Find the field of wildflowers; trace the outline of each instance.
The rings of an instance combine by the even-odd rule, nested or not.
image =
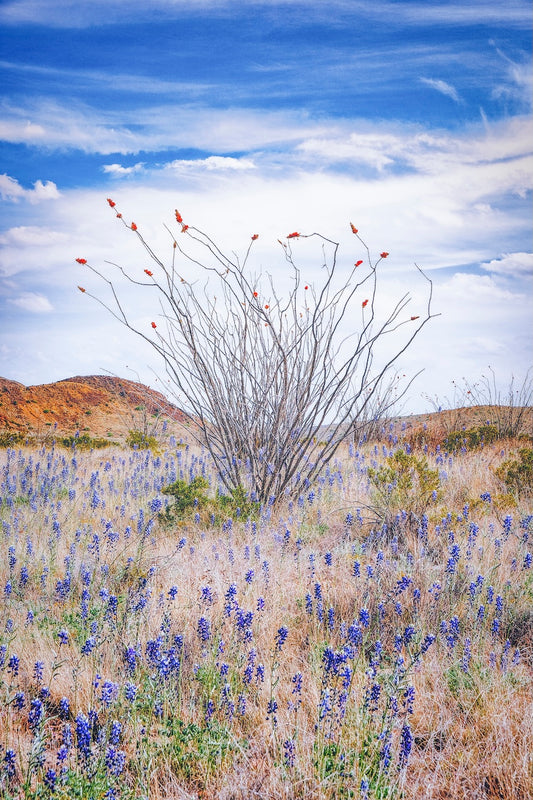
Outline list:
[[[167,436],[156,453],[143,449],[9,448],[1,451],[0,792],[3,798],[215,798],[241,800],[256,798],[469,798],[533,798],[533,510],[526,486],[509,495],[500,467],[524,444],[500,440],[468,450],[423,443],[411,450],[398,423],[383,430],[379,441],[345,444],[322,475],[296,499],[273,506],[222,501],[210,457],[197,446]],[[210,501],[177,504],[164,487],[197,479]]]

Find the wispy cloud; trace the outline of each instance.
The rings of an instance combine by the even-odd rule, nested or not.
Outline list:
[[[45,181],[37,180],[34,184],[34,189],[26,189],[15,179],[3,173],[0,177],[0,197],[4,200],[15,202],[22,200],[26,200],[33,204],[38,203],[44,200],[56,199],[60,197],[60,193],[57,188],[56,184],[51,181]]]
[[[141,172],[144,166],[143,162],[139,162],[129,167],[125,167],[117,163],[109,164],[103,166],[102,169],[104,173],[117,177],[123,177],[132,175]]]
[[[457,103],[463,102],[462,101],[456,89],[452,85],[445,81],[441,80],[421,77],[420,82],[432,88],[455,101]]]
[[[431,3],[418,1],[397,3],[384,1],[377,4],[371,0],[330,0],[326,3],[317,3],[313,0],[219,0],[151,0],[149,8],[140,0],[94,0],[90,3],[81,3],[76,0],[65,0],[60,4],[50,4],[49,0],[6,0],[0,9],[0,22],[7,24],[36,24],[66,28],[84,27],[95,24],[108,25],[138,18],[139,13],[156,15],[164,12],[168,19],[173,19],[185,14],[204,12],[225,14],[243,10],[249,13],[250,8],[283,9],[342,25],[346,15],[394,20],[398,23],[419,27],[430,24],[446,25],[494,24],[501,23],[524,27],[530,27],[530,4],[524,0],[509,0],[505,5],[489,0],[472,0],[467,4],[459,0]]]
[[[24,292],[24,293],[14,298],[8,299],[8,302],[26,311],[33,313],[48,313],[53,311],[53,307],[48,298],[43,295],[32,292]]]

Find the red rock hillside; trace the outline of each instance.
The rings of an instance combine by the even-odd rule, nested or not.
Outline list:
[[[27,387],[20,383],[0,377],[0,431],[28,434],[39,437],[51,433],[58,435],[68,435],[85,432],[95,437],[108,437],[114,440],[123,440],[131,429],[144,430],[151,433],[158,416],[178,426],[187,424],[186,415],[166,399],[162,394],[139,383],[115,377],[97,376],[74,377],[53,383]]]

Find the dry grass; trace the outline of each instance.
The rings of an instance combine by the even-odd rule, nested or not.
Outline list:
[[[376,529],[376,501],[366,468],[382,464],[395,445],[387,441],[357,452],[346,450],[322,482],[302,494],[301,501],[266,511],[255,523],[237,518],[214,527],[188,519],[165,528],[149,508],[172,477],[210,470],[203,454],[193,448],[160,456],[116,450],[73,455],[62,451],[8,451],[3,457],[1,585],[0,644],[6,647],[0,687],[0,767],[4,797],[131,797],[242,800],[256,798],[333,800],[340,797],[469,799],[531,798],[533,781],[533,569],[523,565],[533,546],[532,510],[528,497],[508,497],[494,470],[518,445],[514,442],[499,443],[475,452],[448,456],[439,452],[415,453],[440,473],[440,496],[426,508],[427,527],[410,513],[408,493],[404,505],[386,511],[399,516],[393,535]],[[75,718],[96,711],[90,763],[81,758]],[[120,776],[107,764],[110,724],[116,718],[123,726],[119,745],[126,758]],[[327,669],[324,652],[342,654],[362,609],[368,610],[369,627],[360,626],[364,640]],[[73,727],[73,744],[63,779],[59,775],[57,755],[65,722]],[[179,668],[165,677],[164,654],[172,649],[176,634],[183,638]],[[43,722],[31,731],[30,701],[43,695]],[[413,745],[402,767],[400,732],[407,722]],[[37,738],[43,742],[43,763],[31,766],[30,752]],[[126,646],[138,648],[137,666],[129,671],[124,655]],[[16,775],[6,773],[5,756],[11,748],[15,752]],[[150,661],[146,644],[160,636],[160,654]],[[53,768],[58,775],[54,793],[45,785],[46,771]],[[210,622],[209,636],[202,641],[197,628],[201,616]],[[69,720],[59,720],[60,700],[70,699]],[[109,703],[101,699],[105,680],[115,684]],[[373,685],[381,687],[374,711],[368,697]],[[451,645],[447,639],[454,616],[460,628]],[[34,662],[44,661],[44,679],[34,678]],[[136,700],[126,699],[126,683],[137,685]],[[90,654],[81,651],[91,634],[97,641]],[[454,544],[460,551],[452,570],[448,563]],[[109,596],[117,597],[117,614],[108,611]],[[69,644],[59,645],[58,632],[69,632]],[[17,710],[16,692],[24,692],[24,707]],[[436,640],[421,653],[422,642],[430,634]],[[13,655],[19,656],[18,673],[8,666]],[[277,647],[281,627],[287,627],[287,639]],[[82,614],[83,590],[88,591],[86,617]],[[206,722],[207,701],[213,701],[212,717]],[[85,789],[76,788],[76,775],[86,781]],[[414,686],[412,708],[404,696]],[[296,692],[295,675],[301,674],[301,693]],[[390,766],[382,749],[390,744]],[[253,662],[251,681],[244,670]],[[228,607],[228,589],[236,587]],[[375,656],[378,641],[384,654]]]

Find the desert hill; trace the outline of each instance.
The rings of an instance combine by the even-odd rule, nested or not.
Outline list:
[[[162,394],[140,383],[112,376],[93,375],[73,377],[49,384],[29,386],[0,377],[0,431],[40,437],[50,434],[67,436],[79,432],[85,432],[95,437],[107,437],[116,441],[124,440],[130,429],[148,430],[158,416],[178,426],[187,425],[186,415],[175,406]]]
[[[73,376],[54,383],[29,386],[0,377],[0,432],[26,435],[39,440],[51,435],[59,437],[86,433],[92,437],[108,438],[112,442],[124,442],[130,430],[139,430],[148,434],[157,434],[157,421],[167,420],[173,432],[182,437],[188,424],[187,416],[161,393],[138,382],[107,375]],[[391,433],[409,444],[427,443],[435,446],[452,432],[490,424],[502,431],[511,421],[516,432],[529,437],[533,436],[533,409],[501,406],[472,406],[462,408],[395,417],[383,423],[380,438],[388,438]]]

